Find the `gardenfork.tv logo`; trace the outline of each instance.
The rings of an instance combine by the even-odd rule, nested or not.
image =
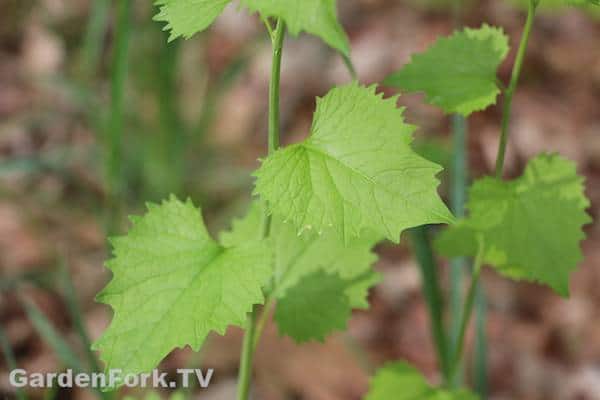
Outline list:
[[[9,382],[13,387],[20,388],[28,387],[35,388],[49,388],[53,387],[70,388],[74,387],[87,388],[108,389],[115,388],[119,386],[146,388],[188,388],[197,384],[202,388],[207,388],[212,378],[214,370],[208,369],[204,371],[200,369],[182,369],[176,369],[176,377],[169,378],[168,374],[155,369],[148,373],[136,374],[125,374],[119,369],[111,369],[104,373],[93,373],[75,372],[71,369],[59,373],[55,372],[44,373],[36,372],[29,373],[23,369],[13,369],[9,375]]]

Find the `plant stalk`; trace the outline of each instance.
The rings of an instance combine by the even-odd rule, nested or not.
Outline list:
[[[429,240],[427,226],[419,226],[410,230],[411,237],[415,254],[420,267],[422,278],[422,286],[423,292],[429,311],[433,342],[435,346],[439,364],[444,377],[448,377],[449,367],[448,361],[447,338],[443,321],[443,298],[439,284],[438,269]]]
[[[483,240],[479,239],[478,242],[478,251],[475,259],[471,283],[468,292],[463,308],[461,316],[461,321],[457,338],[452,355],[448,377],[449,377],[448,382],[453,382],[459,369],[463,354],[466,333],[471,317],[474,302],[476,294],[481,271],[484,248]]]
[[[466,147],[467,121],[462,115],[455,114],[452,118],[453,144],[453,155],[452,159],[450,197],[451,208],[454,214],[457,218],[461,218],[465,216],[465,206],[467,179]],[[459,334],[461,313],[463,301],[464,280],[467,263],[465,257],[455,258],[450,260],[450,313],[451,317],[450,328],[450,343],[455,343]],[[458,384],[462,370],[462,366],[459,366],[456,382],[453,384]]]
[[[271,37],[272,41],[272,48],[273,52],[271,78],[269,90],[269,117],[268,140],[268,149],[269,155],[273,153],[279,148],[280,142],[280,109],[279,105],[280,91],[280,77],[283,45],[286,29],[284,21],[278,18],[276,27]],[[248,319],[243,345],[239,371],[237,400],[248,400],[251,380],[253,358],[263,326],[266,316],[263,314],[263,318],[257,319],[258,310],[255,306]],[[263,238],[267,238],[270,234],[271,218],[265,211],[263,231]],[[264,307],[263,313],[268,313],[271,307]]]
[[[506,150],[509,134],[509,125],[511,116],[512,102],[519,80],[534,20],[536,11],[539,1],[535,0],[530,0],[529,2],[527,19],[520,42],[515,62],[513,66],[510,83],[504,94],[504,103],[501,130],[500,142],[497,155],[495,173],[496,178],[502,178]]]

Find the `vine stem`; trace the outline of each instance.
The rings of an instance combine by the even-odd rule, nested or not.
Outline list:
[[[269,116],[268,139],[268,151],[270,155],[279,148],[280,142],[280,112],[279,108],[280,86],[280,79],[282,52],[286,28],[283,20],[278,18],[276,28],[271,34],[273,56],[272,61],[271,79],[269,89]],[[268,314],[270,310],[271,300],[267,300],[267,305],[263,310],[263,316],[258,320],[258,306],[254,307],[248,318],[243,344],[239,371],[237,400],[248,400],[251,378],[253,357]],[[263,238],[267,238],[270,234],[271,218],[265,210],[263,233]]]
[[[478,249],[474,264],[471,283],[468,292],[463,308],[460,326],[457,337],[455,349],[452,354],[452,355],[448,377],[449,377],[448,382],[451,383],[454,379],[459,370],[459,368],[463,354],[464,345],[467,327],[471,318],[473,306],[477,291],[479,278],[481,271],[482,261],[484,250],[484,245],[483,240],[480,236],[478,239]]]
[[[511,116],[512,100],[517,87],[529,40],[539,0],[530,0],[529,2],[527,19],[521,39],[513,68],[510,82],[508,87],[505,92],[504,99],[504,104],[502,120],[501,136],[496,161],[495,174],[497,178],[502,178],[506,150],[509,134],[509,124]]]

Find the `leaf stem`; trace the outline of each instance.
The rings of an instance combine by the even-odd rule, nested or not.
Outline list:
[[[269,90],[269,117],[268,140],[268,151],[270,155],[279,148],[280,142],[280,111],[279,107],[280,89],[280,79],[283,43],[286,29],[283,19],[278,19],[272,40],[272,50],[273,52],[271,78]],[[248,400],[251,377],[253,357],[269,313],[271,300],[267,300],[267,304],[263,309],[263,316],[259,319],[257,318],[258,306],[255,306],[249,316],[245,333],[239,371],[237,400]],[[263,234],[263,238],[267,238],[270,234],[271,220],[271,216],[265,211]]]
[[[481,271],[484,248],[483,238],[479,237],[478,240],[478,251],[474,263],[472,278],[466,299],[463,307],[460,327],[452,355],[448,377],[449,377],[448,382],[451,384],[454,380],[459,370],[459,366],[462,360],[466,331],[472,315],[472,311]]]
[[[238,380],[238,387],[237,400],[247,400],[249,397],[249,393],[252,369],[252,363],[254,352],[254,347],[256,328],[257,306],[254,307],[248,318],[247,325],[244,336]]]
[[[350,56],[345,54],[341,54],[342,58],[347,69],[353,81],[358,81],[358,75],[356,69]]]
[[[496,162],[495,174],[497,178],[502,178],[506,149],[509,133],[509,124],[511,116],[511,111],[513,96],[517,87],[529,40],[535,16],[536,11],[539,1],[535,0],[529,0],[528,14],[526,22],[519,46],[509,85],[505,92],[503,113],[502,118],[502,128],[500,142]]]
[[[270,86],[269,91],[269,109],[268,148],[269,154],[273,153],[279,148],[280,142],[279,134],[280,124],[280,111],[279,107],[280,85],[280,77],[283,43],[286,29],[284,20],[279,19],[277,23],[272,41],[273,55]]]

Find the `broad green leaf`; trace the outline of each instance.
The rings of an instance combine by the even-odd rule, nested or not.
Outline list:
[[[232,0],[156,0],[155,4],[160,7],[159,12],[154,18],[154,20],[167,23],[164,29],[170,31],[169,42],[179,37],[189,38],[198,32],[202,31],[212,24],[215,19],[221,14],[225,7]]]
[[[419,371],[410,365],[404,362],[397,362],[389,364],[378,370],[376,374],[372,379],[370,385],[370,389],[364,400],[388,400],[392,399],[397,400],[476,400],[479,398],[469,391],[464,389],[450,390],[439,389],[431,387]]]
[[[404,122],[402,111],[396,107],[396,97],[386,99],[375,93],[375,87],[366,88],[353,83],[332,90],[323,98],[318,100],[310,136],[302,142],[277,151],[264,160],[255,174],[257,178],[255,192],[267,201],[272,213],[293,224],[299,232],[312,231],[320,233],[332,230],[347,243],[367,230],[398,243],[401,230],[425,224],[453,222],[453,218],[437,193],[438,181],[435,176],[442,168],[416,154],[411,147],[413,127]]]
[[[569,274],[582,259],[580,241],[585,237],[581,227],[591,221],[585,210],[590,205],[583,191],[583,178],[577,175],[575,164],[557,155],[541,155],[530,161],[522,176],[512,181],[503,181],[488,177],[475,182],[470,190],[468,206],[470,216],[442,234],[435,245],[446,256],[474,255],[476,251],[475,237],[482,234],[484,249],[484,261],[492,265],[501,273],[511,278],[534,281],[548,285],[563,296],[568,295]]]
[[[275,17],[281,18],[286,22],[289,32],[294,35],[305,32],[318,36],[328,44],[347,56],[350,51],[347,37],[342,27],[337,20],[336,0],[241,0],[241,5],[247,8],[252,12],[259,12],[264,18]],[[170,30],[170,41],[180,37],[188,38],[205,29],[222,13],[225,7],[232,0],[156,0],[155,4],[160,7],[159,13],[154,17],[156,21],[166,22],[165,30]]]
[[[344,330],[351,315],[352,306],[346,293],[348,283],[337,275],[330,275],[322,271],[318,271],[304,277],[294,286],[288,290],[288,294],[278,301],[274,317],[279,329],[280,333],[289,335],[298,342],[305,342],[311,340],[323,341],[328,334],[336,330]]]
[[[311,282],[317,292],[321,290],[319,281],[310,277],[316,276],[328,276],[330,281],[322,280],[323,285],[335,279],[339,281],[340,299],[349,308],[368,308],[367,296],[370,288],[380,281],[380,275],[372,270],[371,266],[377,258],[370,250],[378,240],[372,235],[354,240],[346,247],[332,231],[325,232],[321,235],[311,232],[298,236],[294,227],[290,224],[285,224],[279,217],[274,216],[271,225],[271,231],[269,240],[274,251],[274,279],[267,291],[278,301],[276,315],[281,315],[280,305],[291,304],[296,307],[296,319],[309,318],[323,314],[323,308],[333,306],[326,303],[305,302],[303,309],[298,308],[298,304],[294,298],[297,292],[307,292],[306,283]],[[264,210],[259,203],[255,202],[245,217],[234,221],[232,230],[221,234],[221,242],[227,246],[235,246],[241,243],[246,243],[260,237],[262,231]],[[320,325],[308,324],[296,333],[291,324],[284,327],[279,324],[281,318],[276,318],[281,332],[288,334],[298,341],[313,339],[322,340],[325,334],[345,326],[345,321],[350,314],[345,314],[343,324],[334,319],[325,319]],[[307,333],[314,327],[312,335]]]
[[[262,289],[272,274],[269,260],[272,254],[264,242],[255,241],[238,246],[225,248],[214,241],[206,231],[200,211],[189,201],[184,203],[172,197],[160,205],[148,205],[148,212],[145,216],[132,218],[133,225],[127,236],[112,239],[114,257],[106,264],[113,274],[113,278],[97,298],[102,302],[112,306],[114,314],[111,324],[94,346],[100,352],[107,369],[113,368],[122,369],[124,374],[145,372],[153,368],[174,348],[188,345],[197,351],[211,330],[223,335],[229,325],[242,325],[253,305],[264,303]]]
[[[285,21],[289,30],[293,35],[297,35],[303,31],[318,36],[335,49],[346,55],[350,54],[348,39],[342,27],[337,20],[336,0],[241,0],[242,5],[247,6],[250,10],[258,12],[265,17],[280,17]]]
[[[509,51],[508,39],[501,29],[484,25],[478,29],[466,29],[455,32],[452,36],[438,39],[426,52],[413,56],[410,63],[386,79],[385,84],[398,87],[411,92],[425,92],[427,101],[441,108],[447,113],[457,113],[467,116],[473,112],[482,110],[495,103],[500,90],[497,86],[497,69]]]

